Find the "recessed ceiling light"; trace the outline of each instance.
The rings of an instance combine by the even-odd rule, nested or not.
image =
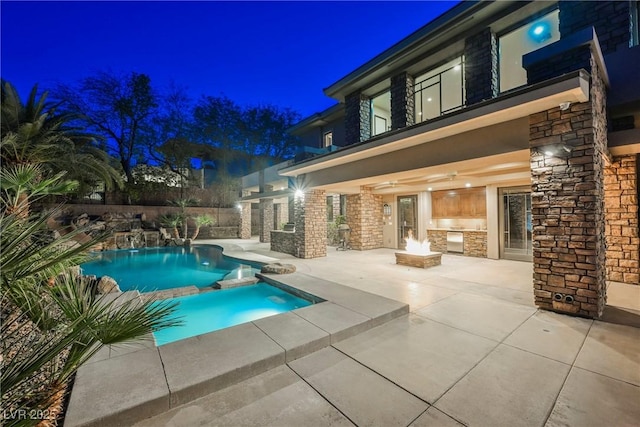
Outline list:
[[[458,64],[459,65],[455,65],[453,68],[455,71],[459,71],[461,68],[462,67]]]
[[[466,187],[468,188],[471,187],[471,183],[466,183],[465,186]]]
[[[428,191],[432,191],[432,187],[428,187],[427,189]]]
[[[432,101],[432,98],[428,98],[427,101],[430,102]]]
[[[541,25],[536,25],[538,26],[534,27],[533,32],[535,35],[539,35],[543,33],[544,29],[545,28]]]

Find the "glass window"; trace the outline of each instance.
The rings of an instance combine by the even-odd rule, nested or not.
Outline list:
[[[463,62],[463,58],[459,57],[440,66],[416,78],[414,87],[415,95],[415,122],[418,123],[438,117],[443,114],[461,108],[464,104],[464,80],[463,75],[464,71]]]
[[[346,206],[347,202],[347,198],[346,195],[340,195],[340,215],[346,217],[347,212],[347,208]]]
[[[331,131],[323,134],[323,146],[326,147],[333,145],[332,139],[333,133],[332,135],[332,131]]]
[[[390,92],[388,89],[387,91],[371,99],[371,137],[391,130],[391,107]]]
[[[558,9],[513,31],[500,37],[499,40],[499,63],[500,91],[502,92],[527,84],[527,79],[526,71],[522,66],[522,56],[554,42],[560,40]]]
[[[335,196],[327,196],[326,199],[326,203],[327,219],[329,222],[333,221],[334,217],[333,216],[333,197]]]

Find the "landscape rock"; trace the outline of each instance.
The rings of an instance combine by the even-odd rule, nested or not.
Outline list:
[[[291,264],[272,263],[264,265],[261,269],[261,273],[272,274],[286,274],[295,273],[296,269],[295,265]]]
[[[106,294],[111,293],[122,292],[121,291],[115,279],[114,279],[109,276],[102,276],[98,282],[97,287],[97,292],[100,294]]]

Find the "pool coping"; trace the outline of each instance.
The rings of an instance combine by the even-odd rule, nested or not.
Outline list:
[[[71,394],[64,425],[68,427],[110,425],[126,425],[167,411],[172,408],[227,387],[358,334],[409,312],[409,305],[302,273],[297,272],[285,275],[257,274],[260,279],[275,286],[284,288],[306,298],[310,295],[325,300],[310,306],[156,347],[152,337],[136,346],[105,346],[78,370]],[[270,263],[275,259],[247,252],[233,251],[232,258],[247,261],[257,261],[259,257]],[[134,295],[124,296],[137,298],[140,294],[133,290]]]

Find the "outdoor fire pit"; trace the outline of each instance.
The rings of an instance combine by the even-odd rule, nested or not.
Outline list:
[[[396,264],[397,264],[421,268],[427,268],[439,265],[441,265],[441,259],[442,253],[438,252],[432,252],[428,254],[413,254],[406,252],[395,252]]]
[[[397,264],[421,268],[427,268],[439,265],[441,265],[441,259],[442,253],[438,252],[430,252],[430,243],[426,240],[421,243],[408,236],[406,242],[406,251],[402,252],[395,252],[396,264]]]

